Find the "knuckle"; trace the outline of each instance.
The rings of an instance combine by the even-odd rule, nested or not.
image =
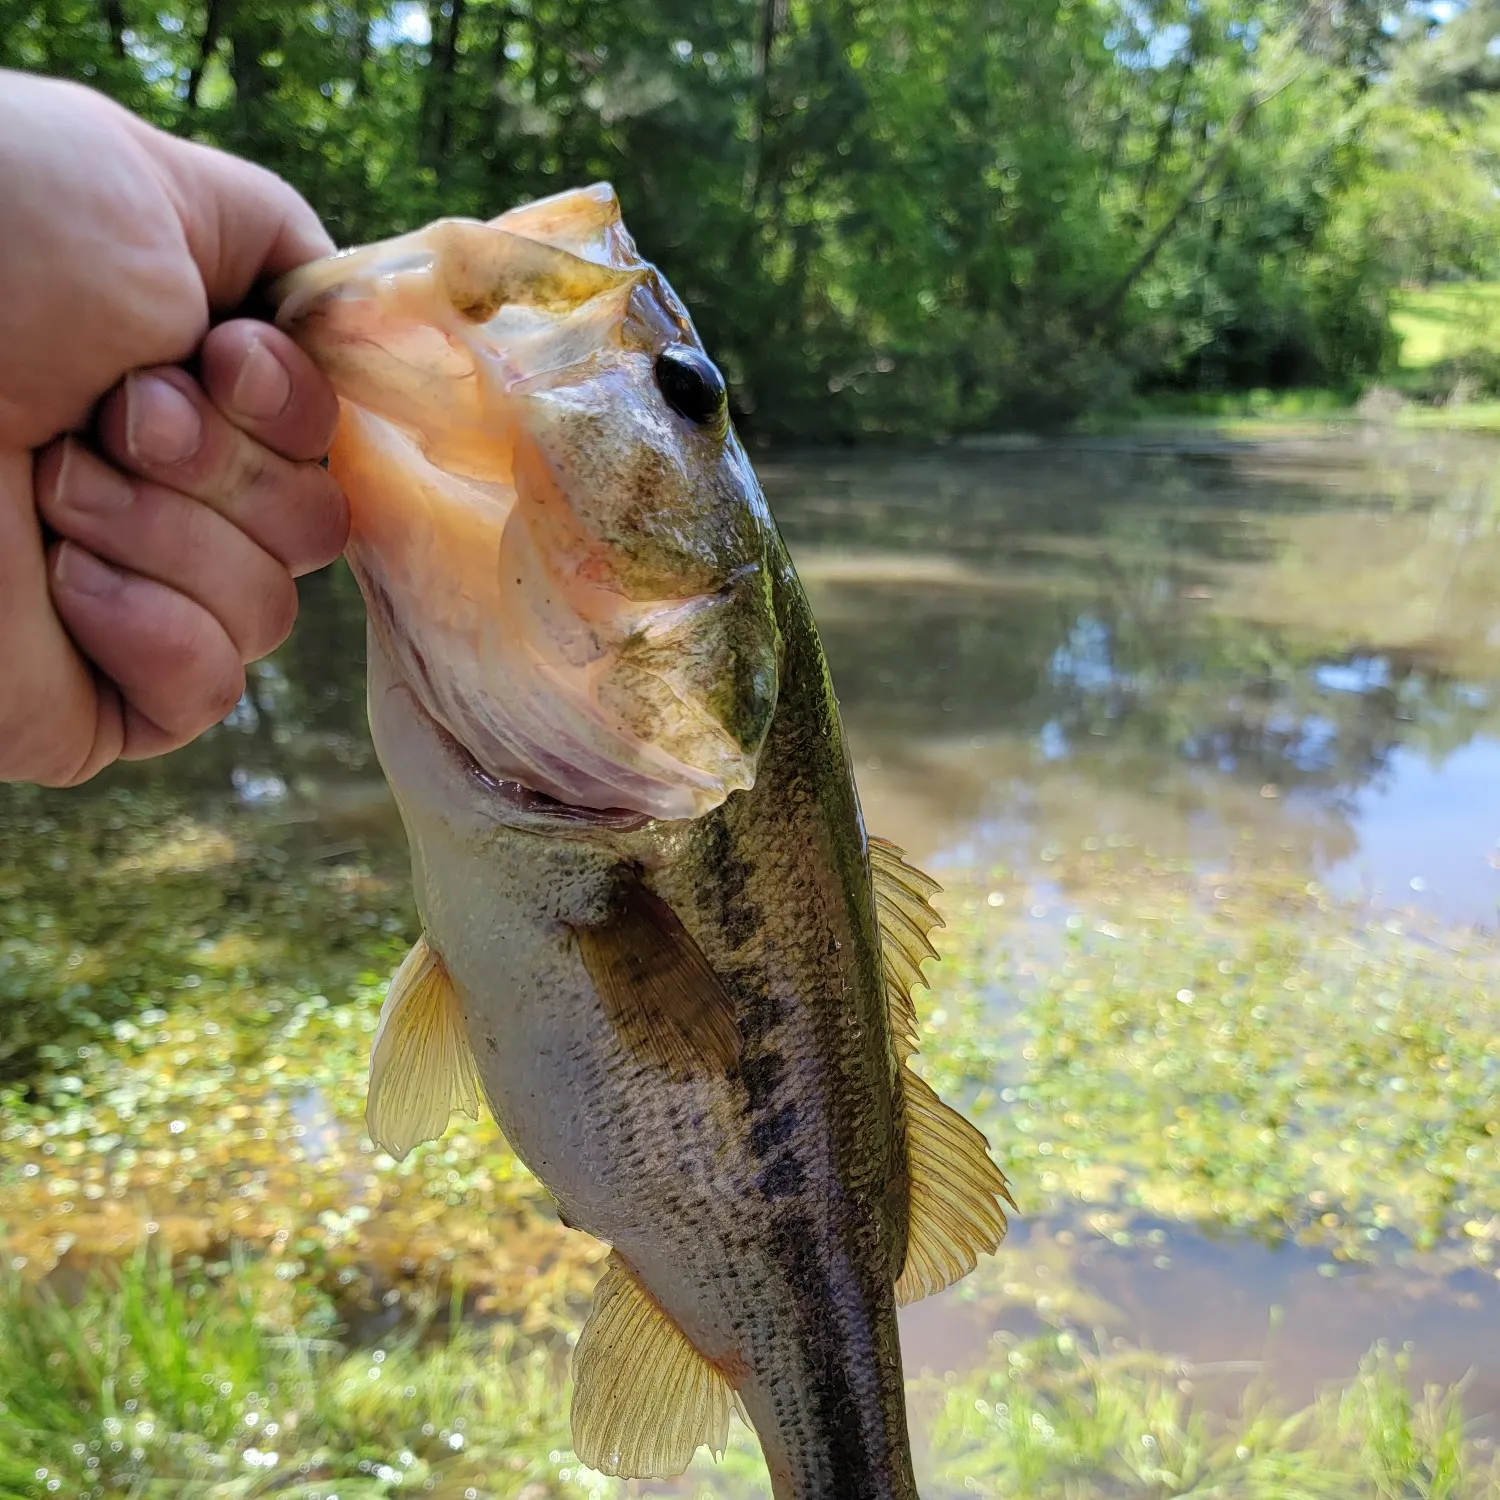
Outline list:
[[[166,712],[152,716],[163,729],[186,740],[221,722],[234,710],[243,695],[245,682],[242,664],[231,655],[215,653],[216,659],[211,662],[205,660],[195,661],[191,688]]]
[[[348,536],[348,508],[341,488],[316,462],[287,465],[280,483],[261,511],[258,540],[295,577],[328,564],[342,552]]]
[[[194,734],[225,717],[235,707],[243,690],[243,669],[218,624],[205,610],[195,606],[175,612],[159,631],[155,641],[158,671],[152,676],[160,708],[151,716],[169,732]]]

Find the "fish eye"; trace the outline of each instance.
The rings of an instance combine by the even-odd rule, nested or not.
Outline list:
[[[669,405],[682,416],[699,425],[710,425],[723,419],[727,409],[727,392],[722,374],[704,354],[688,345],[673,344],[662,350],[655,360],[654,373],[658,386]]]

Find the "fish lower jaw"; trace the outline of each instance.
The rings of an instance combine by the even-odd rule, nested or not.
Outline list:
[[[407,686],[404,690],[414,710],[455,768],[468,780],[479,787],[491,803],[499,803],[517,823],[543,827],[595,829],[623,832],[634,831],[654,820],[650,813],[624,807],[588,806],[554,796],[511,775],[489,770],[464,743],[426,709],[420,694]]]
[[[498,786],[515,787],[532,805],[555,804],[574,820],[592,812],[614,819],[629,815],[652,820],[691,820],[714,810],[732,793],[754,785],[754,761],[716,746],[705,767],[644,736],[638,741],[583,711],[552,715],[497,713],[493,704],[477,703],[462,693],[430,688],[428,692],[415,690],[423,711],[470,760],[477,774]]]
[[[496,782],[515,786],[529,796],[579,814],[596,813],[611,816],[630,814],[649,820],[692,820],[714,810],[734,791],[752,785],[752,778],[714,777],[692,773],[684,766],[679,777],[653,776],[648,773],[629,773],[635,785],[627,792],[559,759],[551,766],[524,763],[501,756],[481,756],[470,753],[481,773]]]

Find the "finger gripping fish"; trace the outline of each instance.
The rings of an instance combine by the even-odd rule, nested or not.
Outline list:
[[[895,1307],[956,1281],[1003,1238],[1008,1190],[981,1137],[912,1071],[918,1029],[911,996],[932,949],[934,883],[865,831],[829,674],[807,602],[730,421],[724,383],[667,282],[638,255],[607,186],[535,202],[486,223],[453,219],[301,269],[281,284],[278,316],[340,390],[343,414],[330,463],[352,504],[349,560],[368,603],[370,728],[408,832],[423,934],[392,981],[372,1051],[367,1121],[373,1139],[397,1158],[484,1103],[570,1225],[612,1247],[574,1356],[573,1438],[581,1460],[603,1473],[648,1479],[679,1475],[701,1445],[721,1454],[734,1410],[758,1433],[778,1500],[903,1500],[914,1495]]]

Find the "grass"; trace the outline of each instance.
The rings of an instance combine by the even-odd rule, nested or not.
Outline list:
[[[375,1347],[349,1348],[318,1327],[288,1323],[285,1305],[248,1266],[220,1281],[176,1279],[163,1258],[138,1255],[88,1280],[70,1303],[11,1274],[0,1279],[0,1316],[8,1355],[0,1365],[0,1500],[252,1500],[381,1500],[406,1494],[484,1500],[622,1496],[625,1487],[580,1467],[567,1451],[564,1365],[538,1349],[522,1353],[510,1328],[456,1328],[443,1339],[422,1341],[419,1328]],[[1495,1466],[1465,1439],[1457,1393],[1440,1389],[1411,1395],[1402,1358],[1374,1350],[1350,1382],[1302,1411],[1282,1412],[1254,1387],[1233,1415],[1217,1416],[1197,1400],[1215,1373],[1117,1342],[1106,1349],[1068,1329],[1024,1339],[1000,1338],[986,1367],[960,1380],[912,1382],[912,1401],[932,1417],[923,1491],[933,1500],[966,1495],[1050,1497],[1234,1497],[1238,1500],[1486,1500],[1500,1494]],[[695,1465],[685,1488],[733,1497],[765,1496],[764,1471],[750,1435],[739,1429],[723,1466]]]
[[[1418,370],[1470,351],[1500,349],[1500,282],[1484,283],[1471,282],[1436,286],[1400,293],[1391,321],[1401,343],[1400,363],[1404,369]]]
[[[1283,1411],[1253,1386],[1234,1416],[1217,1417],[1196,1402],[1197,1388],[1212,1381],[1214,1373],[1128,1346],[1103,1350],[1069,1331],[1005,1342],[992,1368],[945,1391],[932,1436],[937,1494],[1070,1500],[1080,1497],[1190,1497],[1199,1500],[1486,1500],[1500,1494],[1500,1471],[1474,1454],[1464,1441],[1462,1415],[1454,1392],[1433,1389],[1413,1398],[1402,1358],[1379,1348],[1371,1352],[1352,1381],[1302,1411]]]
[[[174,1277],[166,1259],[137,1254],[111,1274],[92,1277],[72,1303],[9,1275],[0,1280],[0,1321],[5,1329],[6,1357],[0,1364],[0,1500],[124,1500],[243,1500],[272,1494],[287,1500],[366,1500],[413,1493],[441,1496],[584,1496],[599,1487],[576,1484],[562,1459],[568,1440],[558,1363],[539,1351],[520,1353],[510,1329],[460,1330],[426,1348],[411,1331],[380,1347],[350,1351],[319,1330],[287,1325],[277,1298],[265,1296],[246,1270],[220,1284]]]

